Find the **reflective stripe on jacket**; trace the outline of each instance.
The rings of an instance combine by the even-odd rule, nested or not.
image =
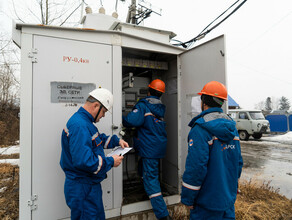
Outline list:
[[[230,117],[223,113],[222,108],[210,108],[196,117],[190,122],[189,126],[192,127],[188,137],[188,154],[186,160],[185,171],[183,175],[181,202],[189,206],[198,205],[206,209],[212,210],[223,211],[231,207],[235,202],[237,193],[238,179],[240,177],[243,163],[241,153],[240,144],[237,131],[235,127],[235,123]]]
[[[167,138],[165,127],[165,122],[163,119],[165,112],[165,106],[163,105],[158,97],[150,96],[142,99],[136,104],[131,112],[127,116],[123,117],[123,125],[127,127],[137,127],[137,137],[134,138],[134,146],[138,153],[141,157],[152,158],[163,158],[166,152]]]
[[[103,148],[112,148],[119,145],[119,139],[116,135],[108,136],[104,134],[100,134],[94,123],[93,125],[94,119],[82,106],[68,121],[62,133],[62,150],[60,164],[65,173],[67,178],[74,179],[84,183],[99,183],[106,177],[106,173],[112,168],[114,161],[112,157],[106,157]]]

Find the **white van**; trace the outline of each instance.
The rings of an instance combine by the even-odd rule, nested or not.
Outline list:
[[[236,127],[239,133],[239,138],[242,140],[248,140],[251,134],[252,138],[259,139],[261,138],[263,133],[269,133],[270,131],[270,125],[268,120],[266,120],[261,110],[251,110],[236,109],[232,110],[228,110],[229,114],[231,117],[236,123]]]

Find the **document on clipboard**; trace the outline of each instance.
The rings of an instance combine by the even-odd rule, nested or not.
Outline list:
[[[129,152],[132,148],[129,147],[123,148],[119,146],[119,147],[113,149],[113,151],[108,154],[107,157],[109,157],[115,155],[122,155],[122,156]]]

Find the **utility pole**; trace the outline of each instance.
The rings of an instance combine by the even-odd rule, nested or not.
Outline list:
[[[136,17],[136,0],[131,0],[131,4],[128,11],[127,18],[126,22],[128,23],[137,24]]]
[[[144,20],[149,17],[150,17],[151,13],[154,13],[161,16],[161,10],[160,8],[160,12],[156,12],[153,10],[152,9],[152,5],[148,3],[150,5],[146,6],[147,2],[143,0],[138,4],[139,8],[138,10],[137,7],[136,0],[131,0],[131,4],[128,11],[126,22],[129,23],[133,24],[138,25]]]

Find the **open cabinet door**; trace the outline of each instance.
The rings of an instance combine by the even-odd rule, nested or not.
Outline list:
[[[185,162],[188,150],[187,147],[187,137],[190,130],[188,124],[192,118],[200,113],[200,97],[198,94],[206,83],[210,81],[218,81],[226,85],[225,49],[224,41],[224,35],[222,35],[183,53],[179,55],[178,64],[179,71],[178,82],[178,112],[180,120],[178,124],[179,128],[178,132],[179,136],[179,161],[181,162],[179,165],[179,178],[181,178],[185,168]],[[224,104],[223,109],[226,113],[226,104]]]

